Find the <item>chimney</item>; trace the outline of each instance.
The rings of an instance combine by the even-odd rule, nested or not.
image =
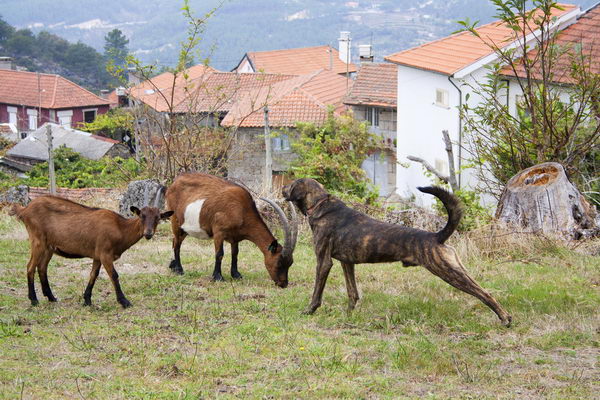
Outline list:
[[[361,63],[366,62],[372,62],[374,61],[374,57],[372,53],[372,45],[370,44],[361,44],[363,45],[359,45],[359,55],[360,61]]]
[[[128,68],[128,83],[133,86],[140,84],[142,80],[136,69],[137,68]]]
[[[12,58],[10,57],[0,57],[0,70],[14,70],[16,69]]]
[[[339,40],[338,38],[339,46],[339,57],[342,62],[347,63],[351,63],[351,39],[349,31],[341,31]]]

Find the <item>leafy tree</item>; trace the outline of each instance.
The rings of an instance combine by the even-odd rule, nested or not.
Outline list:
[[[371,185],[361,165],[368,155],[385,148],[379,137],[369,132],[367,123],[358,121],[350,113],[335,117],[332,110],[322,127],[309,123],[297,123],[299,138],[291,144],[298,157],[291,165],[291,170],[295,178],[302,178],[306,177],[316,179],[330,191],[342,196],[354,196],[372,203],[377,199],[378,193]]]
[[[0,44],[8,39],[14,34],[15,30],[16,29],[3,20],[3,19],[0,15]]]
[[[127,58],[129,51],[127,45],[129,44],[129,40],[124,36],[121,30],[115,28],[105,36],[104,54],[107,60],[109,70],[115,69],[119,79],[124,79],[124,70],[127,64]]]
[[[600,76],[592,69],[591,49],[592,43],[569,43],[559,40],[561,34],[552,28],[555,19],[551,14],[560,8],[557,2],[549,0],[533,0],[533,11],[526,8],[530,2],[523,0],[493,0],[497,10],[497,17],[511,29],[511,41],[517,41],[518,45],[514,48],[505,48],[507,42],[494,42],[478,33],[474,24],[467,21],[461,22],[465,28],[487,45],[498,56],[498,62],[489,67],[486,81],[471,88],[483,100],[474,106],[466,101],[461,110],[469,140],[466,145],[479,169],[481,180],[487,183],[489,192],[498,194],[505,183],[520,170],[542,162],[553,161],[562,163],[570,177],[585,188],[597,175],[597,158],[592,154],[597,154],[600,143]],[[507,73],[517,83],[522,93],[522,99],[517,106],[516,114],[511,112],[502,93],[507,94]],[[529,33],[538,31],[531,44],[525,40]]]
[[[36,53],[37,48],[37,44],[36,39],[34,35],[31,30],[27,29],[21,29],[14,32],[8,39],[4,41],[3,46],[5,49],[16,56],[32,55],[32,54]]]
[[[115,108],[104,114],[98,115],[94,121],[90,123],[86,123],[79,127],[79,129],[88,132],[98,135],[115,139],[120,140],[125,133],[129,133],[133,131],[134,117],[130,112],[120,108]]]

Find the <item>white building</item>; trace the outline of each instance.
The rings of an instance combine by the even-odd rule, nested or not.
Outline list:
[[[388,61],[398,65],[397,137],[397,149],[398,163],[409,164],[408,168],[399,167],[397,171],[397,193],[404,197],[414,196],[419,204],[431,205],[433,198],[416,190],[417,186],[431,185],[432,179],[426,175],[421,164],[408,161],[408,155],[420,157],[444,174],[448,174],[448,159],[442,137],[442,131],[447,130],[454,145],[455,168],[459,175],[459,187],[476,187],[478,183],[473,170],[462,168],[469,158],[462,147],[464,143],[462,120],[459,115],[459,107],[467,101],[473,106],[481,101],[472,89],[487,78],[485,66],[498,61],[497,57],[481,39],[468,32],[461,32],[384,58]],[[476,29],[481,37],[488,42],[503,43],[510,37],[511,30],[500,22],[493,22]],[[553,28],[563,29],[577,21],[577,17],[581,14],[579,7],[563,4],[563,10],[555,10],[556,19]],[[511,110],[515,110],[518,97],[522,94],[517,84],[508,77],[509,91],[504,94]],[[526,39],[533,42],[535,32]],[[519,44],[513,42],[505,45],[515,47]]]

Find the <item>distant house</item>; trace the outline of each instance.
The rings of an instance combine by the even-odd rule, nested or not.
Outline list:
[[[342,32],[342,36],[339,40],[339,50],[329,46],[320,46],[278,50],[249,52],[245,54],[233,71],[240,73],[262,72],[266,73],[281,74],[304,75],[319,70],[329,70],[341,75],[352,74],[357,71],[356,66],[351,62],[350,45],[350,38],[348,32]]]
[[[479,182],[472,169],[463,169],[470,156],[463,151],[465,141],[462,122],[458,107],[468,101],[470,105],[477,105],[481,100],[473,90],[478,84],[485,82],[487,73],[486,66],[499,60],[486,44],[469,32],[461,32],[414,48],[387,56],[386,60],[397,65],[397,154],[399,162],[406,163],[409,155],[421,157],[442,173],[448,174],[448,161],[442,138],[442,131],[447,129],[454,144],[455,168],[459,175],[459,186],[476,188]],[[431,205],[432,196],[423,196],[415,187],[431,184],[430,178],[426,176],[420,164],[412,162],[408,168],[399,168],[397,174],[397,193],[402,196],[415,196],[418,202]],[[510,41],[511,29],[499,21],[476,28],[479,36],[498,44],[505,43],[506,47],[516,47],[517,43]],[[555,29],[561,30],[576,22],[581,9],[572,5],[562,4],[562,10],[555,10]],[[515,110],[521,91],[516,82],[510,81],[509,90],[505,95],[510,109]],[[527,34],[527,41],[532,41],[537,32]],[[597,21],[592,28],[597,30],[600,25]],[[490,204],[492,199],[486,199]]]
[[[109,102],[68,80],[58,75],[45,74],[4,69],[0,69],[0,123],[8,123],[14,125],[19,132],[33,131],[46,122],[55,122],[66,127],[76,127],[83,122],[91,122],[100,114],[106,113],[109,108]]]
[[[129,150],[127,146],[115,140],[68,128],[56,124],[48,123],[31,133],[24,139],[19,142],[7,152],[0,162],[4,167],[20,172],[25,172],[30,170],[33,165],[47,161],[48,157],[47,126],[50,126],[52,135],[52,144],[55,149],[64,146],[71,149],[87,159],[98,160],[104,156],[115,157],[113,156],[129,157]]]
[[[397,68],[395,64],[385,63],[363,63],[359,70],[349,95],[344,100],[344,104],[351,106],[356,119],[369,122],[371,132],[380,135],[387,148],[384,153],[376,152],[363,162],[362,167],[367,173],[370,180],[378,187],[380,196],[387,196],[395,192],[396,186],[396,146],[397,112],[396,108],[397,98]]]
[[[261,185],[265,172],[265,107],[268,111],[269,128],[274,137],[271,140],[273,176],[273,181],[276,185],[284,182],[286,172],[295,156],[291,148],[289,135],[294,135],[296,122],[312,123],[320,126],[326,121],[330,107],[337,116],[348,109],[342,102],[347,93],[348,83],[347,79],[331,71],[321,70],[276,83],[269,87],[264,87],[252,90],[235,102],[220,124],[226,127],[237,127],[236,139],[229,152],[228,175],[240,179],[248,185],[256,187]]]

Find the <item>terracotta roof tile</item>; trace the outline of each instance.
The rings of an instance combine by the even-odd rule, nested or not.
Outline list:
[[[340,60],[338,50],[329,46],[325,45],[321,46],[300,48],[279,50],[255,52],[249,52],[246,54],[252,63],[255,70],[267,73],[273,73],[299,75],[307,74],[319,70],[329,70],[332,63],[332,69],[335,73],[342,74],[346,73],[347,69],[351,73],[357,70],[356,66],[353,63],[347,64]]]
[[[400,52],[384,57],[388,61],[399,64],[450,75],[492,53],[489,47],[479,38],[469,32],[465,31]],[[497,21],[477,28],[477,31],[484,40],[493,42],[499,45],[507,45],[513,40],[511,35],[512,30],[501,22]],[[568,4],[559,4],[563,10],[554,10],[554,16],[561,16],[577,8],[576,6]]]
[[[160,74],[129,89],[129,94],[133,97],[151,107],[159,112],[169,112],[171,107],[175,107],[186,98],[188,92],[196,85],[198,81],[203,79],[216,70],[210,67],[201,64],[189,68],[177,76],[175,83],[173,73],[167,72]],[[173,94],[173,87],[177,88]]]
[[[353,84],[345,78],[333,72],[324,70],[301,76],[278,83],[269,88],[265,87],[251,91],[237,102],[233,106],[222,122],[222,126],[259,127],[264,126],[264,106],[268,104],[269,112],[269,125],[279,127],[293,127],[298,122],[308,122],[320,124],[326,120],[329,107],[333,107],[335,112],[339,114],[347,108],[341,103],[348,90],[348,83]]]
[[[560,47],[568,51],[557,60],[556,64],[552,69],[553,74],[552,79],[554,82],[567,83],[572,83],[571,73],[571,59],[574,54],[571,49],[580,49],[582,55],[588,58],[590,72],[600,75],[600,3],[579,16],[577,21],[573,24],[569,26],[557,35],[556,42]],[[508,66],[502,70],[503,74],[510,76],[515,76],[515,74]],[[521,65],[517,70],[518,76],[525,77],[525,73],[524,69]],[[533,59],[538,51],[533,50],[527,54],[529,59]],[[541,77],[541,74],[534,74],[534,77]]]
[[[388,107],[395,107],[397,102],[397,65],[389,63],[366,63],[361,65],[349,95],[345,98],[344,103],[354,105],[366,105]]]
[[[49,109],[56,109],[97,105],[108,105],[109,102],[68,80],[58,75],[46,74],[39,74],[39,87],[38,84],[38,74],[33,72],[29,72],[9,70],[0,70],[0,103],[37,107],[41,105],[42,108]]]

